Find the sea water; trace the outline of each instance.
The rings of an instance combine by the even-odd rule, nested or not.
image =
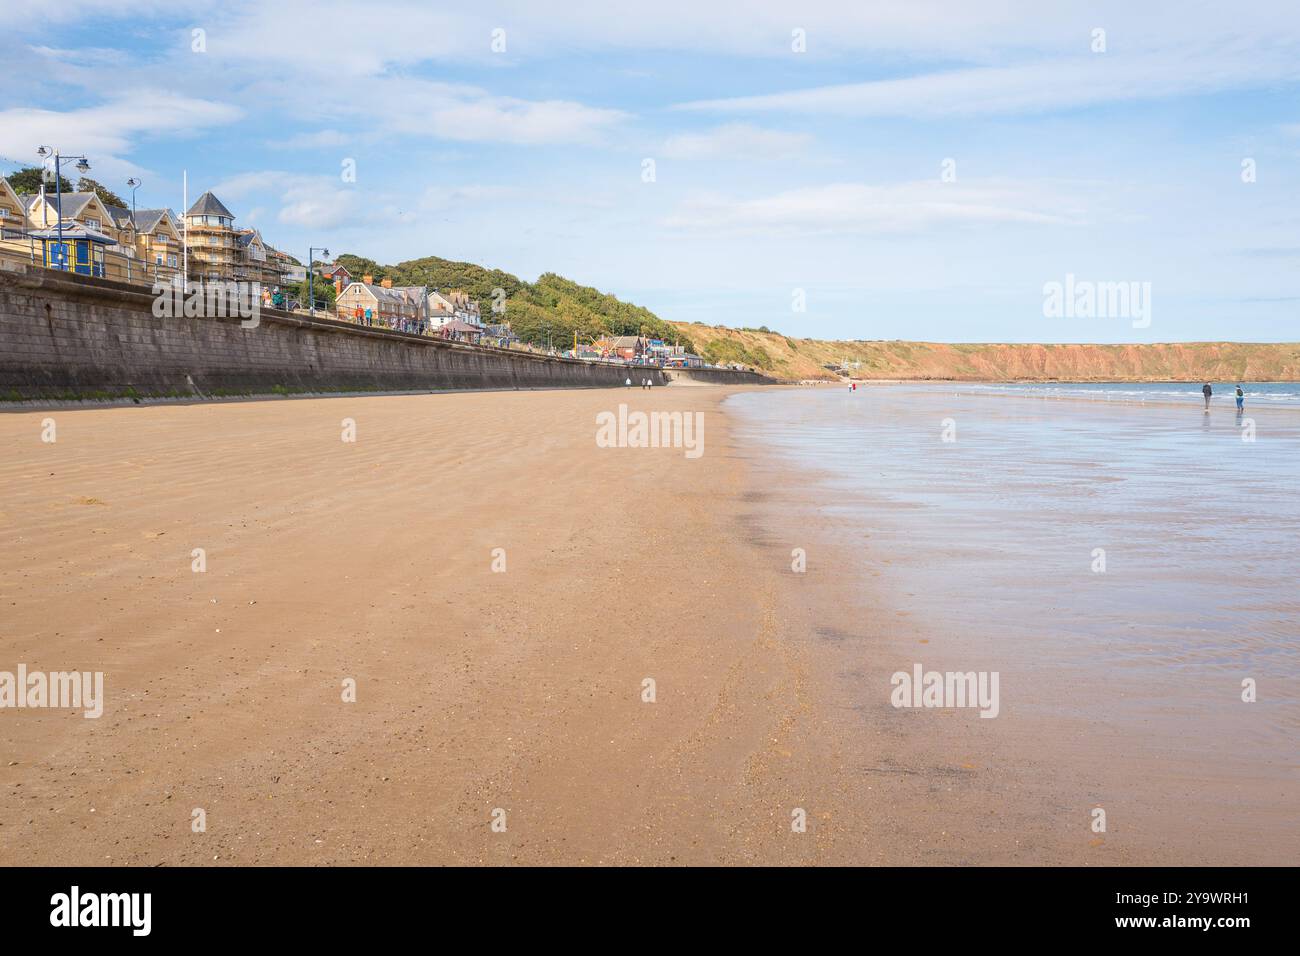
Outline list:
[[[1249,386],[1245,414],[1237,415],[1229,388],[1220,386],[1207,414],[1198,384],[1091,384],[879,385],[753,390],[727,399],[739,440],[796,474],[804,492],[794,504],[833,533],[854,559],[828,572],[874,582],[889,604],[876,613],[907,617],[970,670],[1003,672],[1003,709],[1024,717],[1066,714],[1185,745],[1196,734],[1201,756],[1249,755],[1294,772],[1300,668],[1300,383]],[[1249,681],[1258,697],[1244,700]]]

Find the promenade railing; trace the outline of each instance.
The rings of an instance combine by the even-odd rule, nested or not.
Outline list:
[[[151,287],[157,282],[169,283],[182,272],[178,268],[128,255],[110,247],[96,253],[95,261],[86,266],[88,272],[79,272],[74,268],[63,269],[58,266],[45,264],[43,241],[16,231],[6,231],[0,241],[0,267],[12,268],[28,265],[76,274],[88,274],[94,277]]]

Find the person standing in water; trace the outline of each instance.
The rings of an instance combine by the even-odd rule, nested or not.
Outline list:
[[[1212,394],[1212,389],[1210,383],[1206,382],[1201,390],[1204,397],[1205,405],[1205,409],[1208,411]]]
[[[1239,413],[1244,410],[1244,392],[1240,383],[1236,387],[1235,393],[1236,399],[1236,406]]]

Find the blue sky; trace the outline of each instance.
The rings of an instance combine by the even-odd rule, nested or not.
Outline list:
[[[431,254],[499,267],[528,279],[551,270],[647,306],[668,319],[775,328],[795,336],[953,341],[1300,341],[1300,12],[1290,3],[854,2],[454,3],[220,2],[89,0],[61,7],[0,1],[9,40],[0,85],[0,151],[5,171],[33,161],[38,144],[89,155],[93,176],[123,195],[128,176],[141,176],[140,205],[181,207],[181,170],[188,170],[191,200],[208,187],[270,242],[303,258],[309,244],[392,262]],[[1044,316],[1044,283],[1075,281],[1150,283],[1150,320]],[[342,177],[346,161],[355,161],[355,183]]]

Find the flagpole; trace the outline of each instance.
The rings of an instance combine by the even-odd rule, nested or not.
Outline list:
[[[183,264],[182,287],[187,289],[188,277],[188,189],[187,170],[183,170],[183,203],[182,207],[183,237]]]

